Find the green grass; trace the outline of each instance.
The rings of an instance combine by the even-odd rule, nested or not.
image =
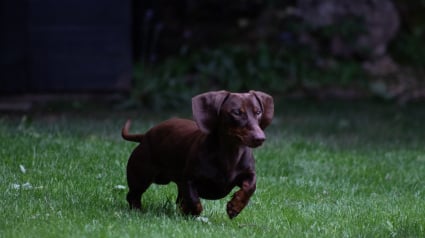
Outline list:
[[[136,144],[120,140],[120,127],[128,116],[135,119],[133,131],[142,131],[163,119],[177,114],[167,113],[146,116],[147,112],[109,112],[103,109],[95,113],[70,111],[64,112],[38,113],[24,117],[4,114],[0,116],[0,208],[0,237],[422,237],[425,233],[425,112],[422,105],[412,105],[403,107],[371,102],[339,103],[290,102],[284,101],[276,104],[277,115],[272,126],[267,129],[268,142],[256,151],[258,182],[257,190],[247,208],[234,220],[228,219],[224,207],[229,198],[216,201],[203,201],[205,221],[181,216],[175,209],[176,186],[171,184],[167,186],[152,186],[143,197],[144,208],[142,212],[129,211],[125,199],[126,189],[118,189],[116,185],[125,185],[125,166],[129,155]],[[185,111],[182,116],[190,114]]]

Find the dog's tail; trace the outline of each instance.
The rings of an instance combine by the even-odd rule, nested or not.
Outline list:
[[[129,134],[129,130],[131,123],[131,119],[127,120],[123,128],[122,127],[122,132],[121,134],[123,139],[130,141],[137,142],[141,142],[141,141],[144,136],[143,134]]]

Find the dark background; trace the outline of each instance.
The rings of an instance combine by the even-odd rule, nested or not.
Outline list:
[[[131,24],[132,18],[130,1],[71,1],[37,0],[26,1],[2,0],[0,9],[1,25],[0,50],[1,54],[0,76],[2,85],[1,91],[18,93],[29,92],[93,91],[98,90],[110,91],[128,89],[131,77],[132,63]]]
[[[125,92],[136,101],[156,107],[175,106],[202,91],[221,89],[240,91],[251,89],[263,90],[278,95],[297,98],[301,97],[351,99],[376,97],[405,103],[425,99],[424,67],[425,63],[425,1],[377,0],[350,1],[346,0],[242,1],[205,0],[111,1],[1,0],[0,5],[0,91],[3,95],[37,93]]]

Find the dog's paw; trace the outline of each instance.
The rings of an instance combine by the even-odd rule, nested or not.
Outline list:
[[[185,203],[181,203],[180,205],[180,209],[183,214],[186,215],[199,216],[203,210],[202,205],[201,203],[191,204],[190,205]]]
[[[128,202],[129,204],[130,209],[133,210],[141,210],[142,206],[140,201],[134,200],[135,201],[130,201]]]
[[[235,193],[232,198],[227,204],[227,208],[226,210],[228,215],[230,219],[232,219],[238,215],[247,204],[249,200],[250,199],[246,197],[244,192],[243,191],[239,191]]]
[[[232,203],[232,201],[231,201],[227,203],[227,207],[226,211],[230,219],[233,219],[234,218],[240,213],[241,209],[237,209]]]

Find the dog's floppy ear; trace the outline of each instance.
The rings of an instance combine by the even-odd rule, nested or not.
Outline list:
[[[264,129],[270,124],[274,115],[274,103],[273,98],[269,95],[265,93],[258,91],[254,91],[252,90],[248,92],[252,94],[253,94],[259,102],[262,108],[263,114],[262,112],[262,117],[260,122],[260,126],[263,130]]]
[[[201,131],[205,133],[209,133],[216,128],[220,110],[222,105],[225,100],[230,94],[230,92],[224,91],[214,91],[201,94],[196,96],[192,98],[192,111],[194,119]]]

